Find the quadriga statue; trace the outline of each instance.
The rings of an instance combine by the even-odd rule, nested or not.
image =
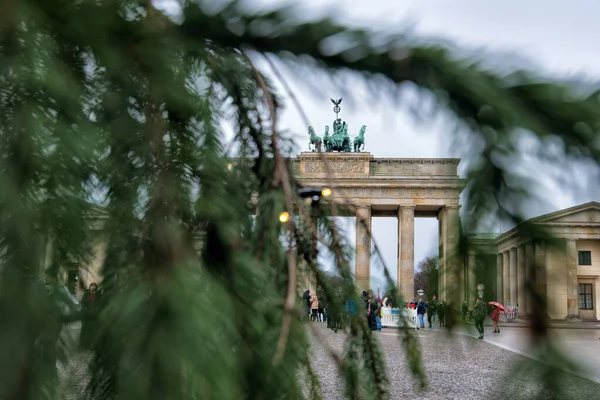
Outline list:
[[[365,141],[364,135],[366,131],[366,125],[363,125],[360,129],[358,136],[354,139],[353,146],[354,144],[354,152],[360,152],[361,150],[361,145],[363,150],[364,149]]]
[[[321,150],[322,141],[321,137],[317,136],[312,126],[308,126],[308,130],[310,138],[309,145],[309,150],[311,150],[310,146],[313,145],[314,147],[312,150],[313,152],[316,151],[320,152]]]
[[[353,142],[348,133],[348,124],[339,117],[339,113],[341,109],[340,105],[342,101],[342,98],[336,100],[332,99],[331,100],[334,105],[334,111],[336,114],[336,118],[333,123],[333,133],[329,135],[329,125],[325,126],[325,130],[323,139],[317,136],[312,126],[308,128],[310,137],[309,150],[311,150],[311,145],[315,148],[311,151],[321,151],[321,145],[324,144],[326,153],[335,151],[340,152],[359,152],[363,150],[365,146],[365,140],[364,136],[366,129],[366,125],[363,125],[360,130],[358,135]]]

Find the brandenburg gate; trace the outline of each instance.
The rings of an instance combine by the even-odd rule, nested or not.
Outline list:
[[[313,127],[309,127],[310,140],[316,150],[302,153],[291,160],[294,174],[304,187],[328,187],[332,189],[331,200],[350,206],[356,214],[355,283],[360,290],[367,290],[370,285],[371,237],[369,233],[372,217],[396,217],[398,221],[397,266],[398,285],[405,299],[412,299],[414,295],[414,270],[415,266],[414,251],[414,219],[420,217],[437,218],[439,222],[439,298],[444,299],[450,295],[447,291],[450,287],[462,291],[462,285],[455,281],[461,277],[450,271],[462,271],[456,257],[459,235],[459,196],[466,182],[458,176],[457,167],[461,159],[422,159],[376,158],[367,152],[361,152],[357,142],[363,146],[366,127],[362,127],[358,137],[354,139],[354,149],[350,144],[346,123],[337,118],[334,123],[334,131],[331,137],[327,126],[323,139],[315,135]],[[334,101],[334,112],[339,113],[341,100]],[[326,151],[320,152],[322,144]]]

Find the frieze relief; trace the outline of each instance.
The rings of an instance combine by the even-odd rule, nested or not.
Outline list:
[[[359,187],[344,187],[340,188],[334,188],[333,193],[333,197],[344,198],[359,198],[363,197],[383,199],[400,199],[404,198],[425,199],[447,199],[458,198],[460,193],[458,189],[422,188],[407,188],[381,187],[377,188]]]
[[[367,163],[363,161],[329,161],[328,166],[329,170],[332,174],[355,173],[366,173],[365,168],[367,165]],[[321,161],[306,161],[304,165],[303,173],[311,174],[320,173],[326,173],[328,172],[326,168],[325,163]]]
[[[306,173],[324,173],[325,171],[325,167],[323,163],[319,162],[306,162],[305,164],[304,162],[304,167],[303,172]]]

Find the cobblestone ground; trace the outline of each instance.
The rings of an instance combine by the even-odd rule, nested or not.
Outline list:
[[[92,356],[91,353],[80,353],[73,357],[67,365],[58,364],[58,374],[61,381],[62,391],[66,400],[70,400],[83,399],[89,380],[89,374],[87,368]]]
[[[535,365],[541,365],[533,360],[469,336],[459,335],[449,335],[444,331],[421,330],[417,331],[421,346],[428,383],[428,388],[421,392],[407,367],[403,350],[399,341],[397,330],[385,329],[380,333],[375,333],[384,347],[393,400],[406,399],[488,399],[501,400],[532,399],[541,387],[540,378],[535,373]],[[321,378],[322,392],[325,399],[332,400],[343,399],[343,385],[331,360],[323,346],[315,342],[312,358],[314,369]],[[67,392],[67,399],[82,399],[89,377],[86,366],[92,356],[88,353],[80,353],[66,366],[59,366],[59,375]],[[565,390],[558,398],[549,393],[537,398],[582,399],[596,399],[600,390],[600,384],[564,373],[559,384]],[[344,334],[331,332],[325,328],[325,324],[318,323],[322,339],[336,351],[341,352],[343,346]],[[524,373],[520,373],[516,376],[507,377],[517,366],[526,361],[534,365]]]
[[[80,329],[80,323],[75,323],[67,329],[63,330],[62,335],[64,342],[71,350],[74,354],[67,365],[60,363],[57,364],[58,370],[58,375],[61,382],[62,392],[66,400],[72,400],[84,398],[85,391],[89,381],[89,377],[88,366],[92,358],[92,352],[77,352]]]
[[[600,384],[567,373],[561,374],[560,386],[565,390],[558,398],[551,393],[543,393],[541,397],[535,397],[542,387],[536,366],[543,366],[540,363],[473,337],[461,335],[451,335],[443,331],[421,330],[417,331],[422,348],[423,359],[429,387],[422,392],[416,384],[416,380],[411,377],[397,331],[392,329],[384,329],[381,333],[375,332],[385,350],[388,373],[392,386],[391,391],[392,399],[500,399],[560,398],[587,399],[597,398],[600,391]],[[316,344],[312,358],[315,369],[322,381],[322,395],[329,400],[343,399],[343,387],[333,363],[322,345]],[[322,328],[322,338],[334,349],[341,352],[343,345],[344,336],[342,332],[334,333]],[[514,376],[515,369],[524,362],[531,363],[527,371]]]

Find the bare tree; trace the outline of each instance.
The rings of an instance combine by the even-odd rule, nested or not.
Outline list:
[[[432,298],[433,295],[437,294],[438,282],[438,256],[428,256],[419,262],[417,266],[418,271],[415,275],[415,298],[418,297],[417,289],[423,289],[425,293],[423,298]]]

